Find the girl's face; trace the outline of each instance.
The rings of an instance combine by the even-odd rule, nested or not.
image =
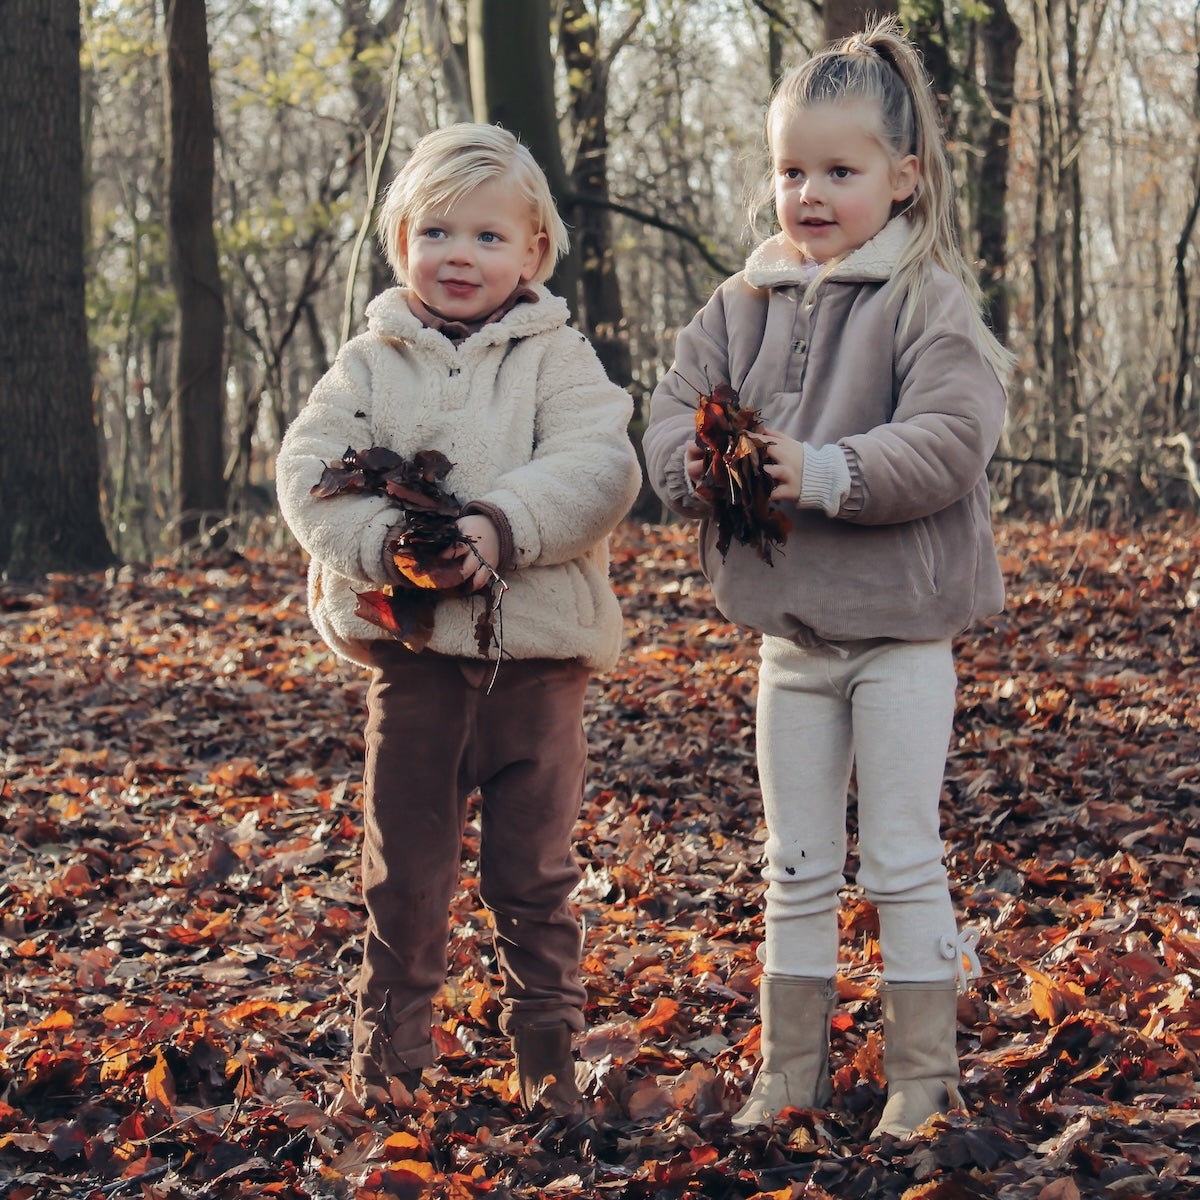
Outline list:
[[[470,323],[481,320],[497,309],[519,285],[534,279],[547,248],[549,236],[535,228],[529,204],[510,180],[498,178],[483,183],[445,209],[419,211],[400,233],[400,252],[404,262],[407,282],[425,306],[444,318]]]
[[[769,128],[777,216],[786,238],[801,256],[822,264],[853,251],[874,237],[889,220],[893,205],[912,195],[918,179],[918,162],[912,154],[894,162],[879,136],[880,116],[876,105],[867,100],[853,100],[776,113]]]

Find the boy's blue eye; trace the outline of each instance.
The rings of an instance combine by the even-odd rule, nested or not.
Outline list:
[[[486,243],[496,242],[500,240],[499,235],[489,231],[480,234],[480,240]]]
[[[435,227],[424,230],[421,235],[426,238],[435,239],[443,235],[443,230]]]

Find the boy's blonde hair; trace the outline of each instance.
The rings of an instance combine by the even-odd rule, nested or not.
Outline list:
[[[430,210],[444,211],[480,185],[496,179],[507,178],[528,202],[535,231],[547,234],[548,245],[533,281],[541,283],[548,279],[569,245],[568,233],[554,203],[546,176],[528,149],[513,134],[499,126],[463,122],[430,133],[418,140],[409,158],[386,191],[376,229],[388,261],[397,279],[406,283],[404,259],[400,251],[400,237],[419,213]]]
[[[935,263],[960,280],[973,306],[977,327],[988,357],[1003,376],[1013,359],[982,320],[980,285],[962,250],[955,210],[954,184],[943,131],[933,91],[915,47],[905,38],[898,20],[890,16],[875,20],[863,31],[834,43],[782,76],[773,92],[766,115],[767,151],[773,160],[772,129],[776,117],[793,116],[808,108],[831,103],[866,99],[879,107],[881,144],[894,163],[911,154],[918,160],[918,179],[915,191],[901,207],[911,224],[913,231],[895,269],[895,278],[907,292],[906,321],[920,301],[930,264]],[[751,221],[774,195],[771,173],[752,203]]]

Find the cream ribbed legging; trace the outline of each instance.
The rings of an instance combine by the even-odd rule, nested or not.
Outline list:
[[[956,927],[944,864],[938,807],[954,712],[956,680],[950,641],[904,643],[881,639],[804,648],[782,638],[763,636],[757,719],[758,762],[767,825],[765,943],[760,952],[767,974],[827,978],[835,974],[838,948],[837,908],[847,849],[847,792],[852,765],[856,768],[860,863],[857,880],[878,910],[885,977],[894,983],[952,980],[956,973]]]

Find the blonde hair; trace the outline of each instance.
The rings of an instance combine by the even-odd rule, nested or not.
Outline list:
[[[480,185],[496,179],[508,179],[528,202],[535,231],[547,234],[548,245],[533,281],[540,283],[548,279],[569,246],[568,233],[554,203],[546,176],[528,149],[513,134],[499,126],[463,122],[430,133],[421,138],[387,190],[378,216],[377,232],[385,254],[397,279],[405,283],[405,262],[400,250],[400,238],[420,212],[446,210]]]
[[[766,114],[767,153],[773,160],[772,127],[776,119],[822,104],[864,100],[876,105],[880,114],[880,141],[894,162],[913,154],[919,167],[916,188],[902,208],[911,225],[911,235],[897,263],[894,277],[907,294],[903,318],[907,324],[922,296],[931,264],[936,264],[960,281],[973,308],[980,337],[989,359],[1002,377],[1012,365],[1012,356],[983,321],[980,285],[962,250],[955,208],[954,184],[941,121],[931,85],[916,49],[905,37],[895,16],[878,19],[864,30],[831,45],[783,75],[773,91]],[[774,194],[770,173],[752,204],[751,222]]]

